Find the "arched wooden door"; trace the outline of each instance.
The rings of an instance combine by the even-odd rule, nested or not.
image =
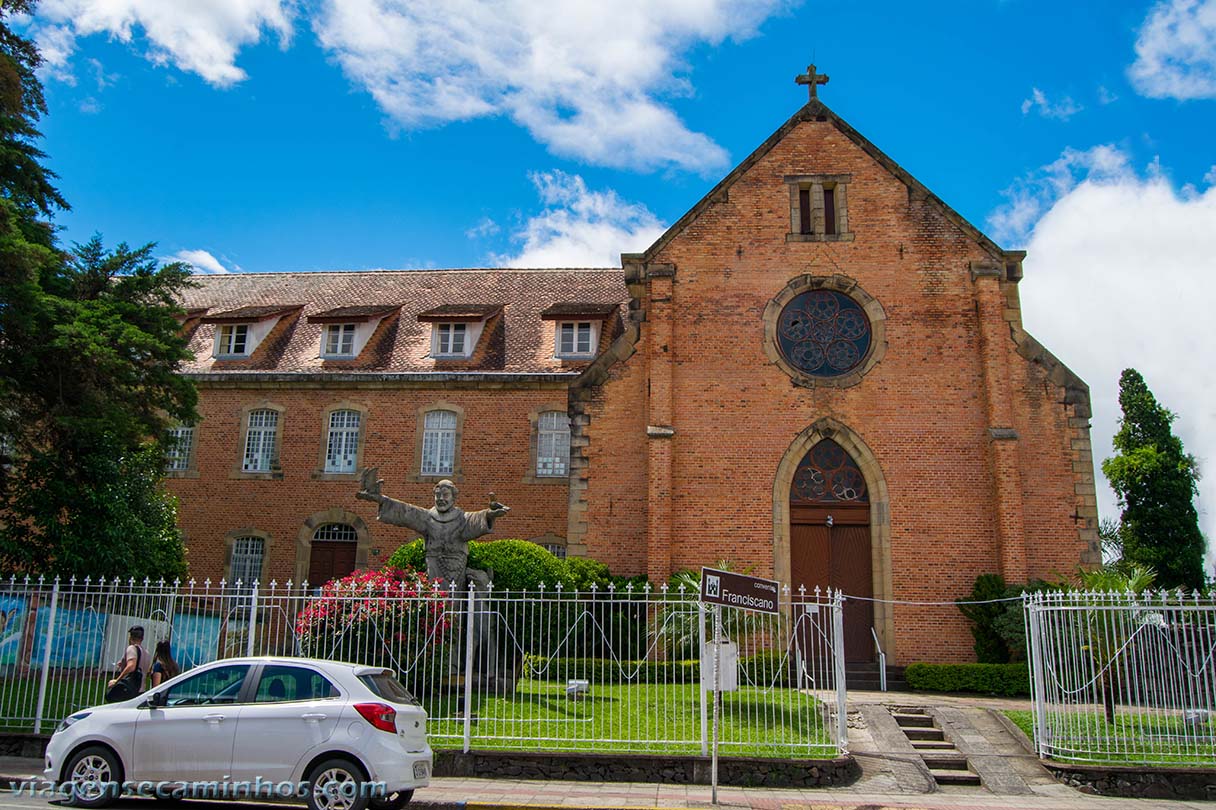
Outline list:
[[[816,587],[838,589],[848,596],[873,598],[869,492],[858,465],[840,445],[830,439],[823,439],[810,450],[798,465],[790,490],[790,523],[791,585],[795,591],[802,585],[809,591]],[[870,634],[874,616],[873,602],[849,598],[844,607],[845,659],[850,662],[868,662],[873,660],[873,646]]]
[[[357,533],[353,527],[338,523],[331,523],[320,526],[315,530],[311,546],[308,579],[309,584],[318,587],[333,579],[343,577],[351,573],[356,568],[357,542]]]

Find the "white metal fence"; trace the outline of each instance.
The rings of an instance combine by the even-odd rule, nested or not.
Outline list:
[[[701,687],[710,683],[712,624],[694,593],[644,589],[516,592],[487,591],[459,594],[385,587],[318,590],[310,587],[148,583],[11,580],[0,584],[0,729],[48,732],[67,713],[102,701],[105,684],[122,656],[128,627],[142,624],[149,653],[160,640],[171,639],[176,661],[185,669],[216,659],[244,655],[296,655],[367,663],[392,669],[429,712],[432,744],[437,748],[654,752],[704,754],[708,749],[714,695]],[[723,608],[722,684],[720,750],[725,754],[792,757],[828,756],[847,750],[840,594],[787,593],[776,617]]]
[[[1041,756],[1071,761],[1193,765],[1216,763],[1216,600],[1168,592],[1145,594],[1075,592],[1034,594],[1026,599],[1026,625],[1032,687],[1035,744]]]

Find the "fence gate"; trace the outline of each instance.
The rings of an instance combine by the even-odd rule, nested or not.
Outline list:
[[[1160,764],[1210,764],[1216,760],[1216,600],[1168,592],[1144,594],[1075,592],[1033,594],[1024,601],[1032,692],[1035,745],[1040,755],[1067,761]]]

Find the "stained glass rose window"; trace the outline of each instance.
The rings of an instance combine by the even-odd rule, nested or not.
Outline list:
[[[777,334],[779,348],[786,361],[796,368],[812,376],[831,377],[845,374],[860,365],[869,350],[872,336],[869,319],[858,303],[843,293],[830,290],[815,290],[799,294],[787,303],[780,315]]]

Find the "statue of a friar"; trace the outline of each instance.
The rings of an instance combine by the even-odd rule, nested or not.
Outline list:
[[[378,467],[363,470],[357,498],[379,504],[378,521],[407,527],[416,531],[424,538],[427,564],[427,575],[434,583],[437,579],[445,590],[462,591],[466,589],[468,579],[472,578],[479,589],[488,585],[489,579],[484,573],[471,571],[467,568],[468,542],[492,532],[494,521],[511,510],[491,497],[490,508],[473,512],[466,512],[455,505],[458,490],[454,483],[447,479],[439,481],[434,488],[434,507],[427,509],[384,496],[380,491],[383,481],[378,478]]]

